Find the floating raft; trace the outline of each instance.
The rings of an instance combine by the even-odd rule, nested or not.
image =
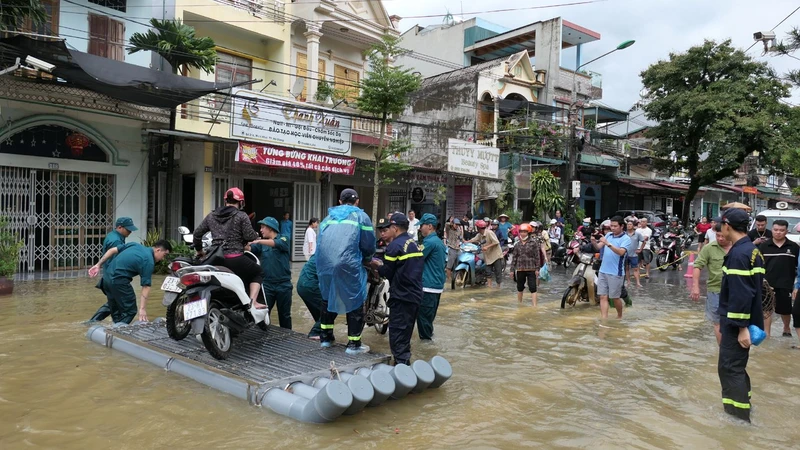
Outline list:
[[[430,362],[416,361],[409,365],[388,366],[389,356],[377,353],[345,354],[345,345],[335,344],[329,348],[320,348],[319,343],[309,339],[303,334],[273,326],[266,332],[257,328],[248,329],[237,338],[229,357],[222,361],[214,359],[199,340],[192,336],[178,342],[169,338],[164,322],[153,322],[120,327],[92,326],[86,334],[90,340],[247,401],[252,405],[261,405],[281,414],[306,422],[329,422],[343,414],[355,414],[367,406],[378,406],[389,398],[399,399],[410,393],[441,386],[452,374],[452,367],[443,357],[436,356]],[[332,380],[332,365],[338,373]]]

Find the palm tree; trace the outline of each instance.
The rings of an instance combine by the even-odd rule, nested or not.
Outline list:
[[[173,74],[186,73],[192,68],[200,69],[206,73],[213,73],[218,60],[214,41],[209,37],[197,37],[194,28],[181,22],[181,20],[159,20],[154,18],[149,21],[153,29],[143,33],[135,33],[131,36],[128,53],[132,54],[141,51],[153,51],[163,58],[171,66]],[[172,201],[172,192],[174,165],[175,137],[170,135],[168,143],[168,153],[165,201],[165,229],[168,237],[173,233],[171,221]],[[176,109],[172,108],[170,116],[170,130],[175,130]]]
[[[134,33],[130,39],[130,47],[127,52],[131,54],[141,51],[151,51],[155,52],[170,64],[174,74],[181,73],[183,69],[197,68],[207,73],[213,73],[217,62],[217,57],[214,40],[209,37],[196,37],[194,28],[181,22],[181,20],[160,20],[153,18],[149,24],[154,28],[145,33]]]
[[[0,30],[5,31],[9,31],[21,26],[29,18],[34,26],[41,25],[47,21],[47,12],[39,0],[2,0],[2,4],[0,4]],[[57,33],[57,30],[52,31]]]

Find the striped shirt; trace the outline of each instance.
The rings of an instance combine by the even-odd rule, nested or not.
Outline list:
[[[800,246],[796,243],[787,239],[783,242],[781,246],[776,245],[775,240],[771,239],[758,246],[759,251],[761,252],[765,260],[766,278],[771,287],[783,289],[792,289],[798,264],[798,255],[800,255]]]

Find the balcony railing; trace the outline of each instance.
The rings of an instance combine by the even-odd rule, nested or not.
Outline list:
[[[214,0],[218,3],[229,5],[245,11],[258,18],[273,20],[282,24],[285,20],[285,2],[278,0]]]
[[[381,125],[381,121],[372,119],[354,118],[352,121],[352,132],[354,133],[368,136],[379,137]],[[396,137],[394,134],[391,123],[388,123],[386,129],[385,136],[390,139]]]

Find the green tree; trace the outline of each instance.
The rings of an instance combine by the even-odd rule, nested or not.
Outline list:
[[[379,192],[382,185],[397,172],[410,169],[408,165],[402,162],[401,154],[409,149],[410,145],[393,140],[387,145],[385,137],[388,122],[391,116],[402,113],[408,104],[410,94],[419,89],[421,82],[421,77],[407,69],[391,64],[395,59],[407,52],[399,47],[399,39],[389,35],[384,35],[381,41],[370,48],[366,54],[370,67],[360,84],[361,94],[355,103],[358,109],[381,120],[380,135],[380,142],[374,153],[375,162],[373,175],[374,191],[372,215],[373,222],[377,221]]]
[[[10,31],[15,29],[22,25],[26,19],[30,19],[33,25],[37,26],[46,22],[47,18],[47,12],[42,4],[39,0],[2,0],[0,7],[0,30],[5,31]],[[52,31],[57,32],[57,30]]]
[[[563,209],[565,203],[564,198],[559,192],[560,188],[560,181],[549,170],[541,169],[531,175],[531,181],[533,197],[532,200],[535,211],[534,215],[544,221],[549,214],[554,213],[558,209]]]
[[[206,73],[213,73],[218,59],[213,39],[209,37],[197,38],[194,28],[183,23],[179,20],[160,20],[153,18],[149,24],[154,28],[144,33],[134,33],[131,37],[128,53],[132,54],[141,51],[153,51],[163,58],[171,66],[173,74],[182,73],[184,69],[189,70],[193,68],[202,70]],[[169,136],[168,145],[166,188],[165,197],[165,211],[172,211],[172,191],[174,171],[175,136]],[[176,109],[172,108],[170,115],[169,130],[175,130],[176,114]],[[168,213],[166,217],[165,225],[168,237],[172,229],[171,219],[172,215]]]
[[[718,43],[706,40],[702,45],[693,47],[684,53],[671,53],[668,61],[662,60],[652,65],[640,74],[645,88],[640,106],[648,118],[659,123],[648,131],[647,136],[655,140],[653,151],[659,162],[657,168],[688,173],[691,179],[684,203],[683,220],[688,220],[691,202],[700,188],[734,174],[748,155],[759,152],[763,164],[782,153],[786,147],[780,131],[785,125],[788,108],[779,101],[789,95],[788,86],[779,80],[767,64],[755,61],[741,50],[733,48],[729,41]]]
[[[795,27],[787,34],[786,38],[773,47],[771,50],[781,55],[790,56],[795,52],[800,49],[800,28]],[[786,78],[797,87],[800,87],[800,70],[793,70],[786,73]]]
[[[213,39],[209,37],[197,37],[194,28],[181,22],[181,20],[161,20],[153,18],[149,21],[152,28],[145,33],[134,33],[131,37],[128,53],[132,54],[142,51],[154,51],[171,65],[173,75],[181,72],[184,68],[188,70],[194,68],[199,69],[207,73],[213,73],[218,59]]]

